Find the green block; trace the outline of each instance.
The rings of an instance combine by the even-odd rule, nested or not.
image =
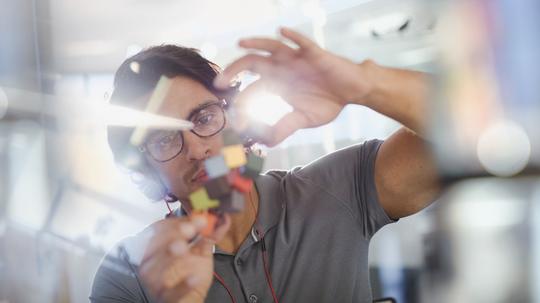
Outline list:
[[[190,194],[189,198],[191,203],[192,208],[197,211],[202,211],[207,210],[211,208],[215,208],[219,206],[219,202],[220,201],[209,198],[208,194],[205,188],[203,187],[199,189]]]
[[[252,153],[248,153],[247,158],[247,162],[244,166],[242,171],[242,175],[248,177],[252,179],[256,178],[260,173],[262,171],[264,162],[264,158],[263,158]]]

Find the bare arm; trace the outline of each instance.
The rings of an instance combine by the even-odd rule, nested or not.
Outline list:
[[[429,82],[429,76],[423,73],[404,70],[380,67],[369,60],[361,64],[370,76],[372,85],[370,93],[359,99],[352,102],[354,103],[364,105],[399,122],[404,126],[389,137],[381,147],[376,161],[375,172],[376,185],[380,203],[390,217],[396,219],[416,213],[434,201],[440,191],[440,186],[435,162],[429,144],[423,137],[426,132],[427,109]]]
[[[420,137],[425,134],[426,124],[427,93],[429,86],[429,76],[422,73],[382,67],[368,60],[359,64],[333,54],[318,47],[314,42],[300,34],[288,29],[281,29],[281,35],[296,44],[299,48],[292,48],[278,40],[263,38],[242,39],[240,46],[249,49],[267,52],[270,55],[258,54],[248,54],[231,63],[215,81],[215,86],[225,88],[233,77],[242,71],[249,70],[260,75],[261,79],[246,88],[237,98],[236,102],[240,107],[249,100],[250,94],[261,89],[269,90],[279,95],[293,107],[293,111],[282,118],[262,142],[272,146],[277,144],[299,129],[315,127],[332,122],[347,104],[356,104],[366,106],[403,124],[404,128],[398,131],[385,141],[378,154],[375,169],[375,181],[380,202],[389,216],[396,219],[418,212],[434,200],[439,190],[435,165],[428,143]]]

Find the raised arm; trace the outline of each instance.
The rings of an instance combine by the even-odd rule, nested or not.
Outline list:
[[[369,60],[358,64],[321,49],[314,42],[298,33],[288,29],[281,29],[281,36],[295,43],[298,47],[291,47],[278,40],[262,38],[247,39],[240,41],[240,47],[265,52],[257,54],[249,54],[240,58],[228,66],[216,80],[215,86],[225,88],[237,74],[246,70],[259,74],[261,78],[243,91],[237,98],[241,118],[243,105],[248,101],[251,94],[261,89],[265,89],[279,95],[293,107],[293,111],[276,123],[266,137],[262,138],[265,144],[274,146],[299,129],[319,126],[333,121],[347,104],[356,104],[366,106],[401,123],[404,127],[395,133],[383,143],[377,157],[375,171],[375,180],[380,203],[389,216],[396,219],[418,212],[434,200],[440,190],[434,161],[428,144],[422,137],[426,129],[426,115],[427,93],[429,86],[429,76],[421,73],[382,67]]]
[[[379,201],[389,216],[396,219],[416,213],[427,206],[435,200],[440,191],[439,180],[434,158],[432,154],[429,142],[424,139],[426,132],[428,113],[426,109],[427,105],[430,80],[429,76],[424,73],[382,67],[368,61],[362,64],[370,75],[372,86],[370,93],[352,101],[357,104],[364,105],[401,123],[404,127],[395,132],[382,144],[377,157],[375,168],[375,177]]]

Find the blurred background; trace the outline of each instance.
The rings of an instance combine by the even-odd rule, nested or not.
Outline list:
[[[370,254],[371,280],[375,297],[391,296],[402,302],[540,302],[540,152],[540,2],[533,0],[467,0],[259,0],[199,1],[99,0],[88,2],[68,0],[0,0],[0,302],[87,302],[93,276],[103,255],[119,240],[167,214],[165,203],[150,203],[115,165],[106,145],[104,124],[99,122],[99,107],[106,105],[111,91],[114,71],[124,59],[149,46],[168,42],[198,48],[207,58],[223,66],[243,53],[235,46],[239,38],[247,36],[275,36],[279,26],[290,26],[309,36],[326,49],[358,62],[368,58],[384,65],[434,73],[430,115],[432,140],[447,189],[438,203],[416,215],[382,229],[373,239]],[[300,131],[275,148],[267,149],[265,168],[289,168],[307,163],[336,149],[372,138],[384,139],[398,128],[399,124],[364,107],[347,107],[334,122],[320,128]]]

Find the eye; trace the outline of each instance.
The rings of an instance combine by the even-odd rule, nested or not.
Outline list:
[[[195,124],[200,125],[204,125],[208,124],[213,120],[214,116],[214,114],[208,113],[210,114],[205,114],[200,116],[196,118]]]
[[[173,141],[174,139],[174,135],[168,135],[160,138],[159,139],[157,143],[160,146],[166,146],[170,145]]]
[[[149,142],[150,145],[153,145],[159,148],[166,147],[168,147],[174,143],[178,134],[173,132],[166,132],[162,133],[159,133],[152,136]]]

